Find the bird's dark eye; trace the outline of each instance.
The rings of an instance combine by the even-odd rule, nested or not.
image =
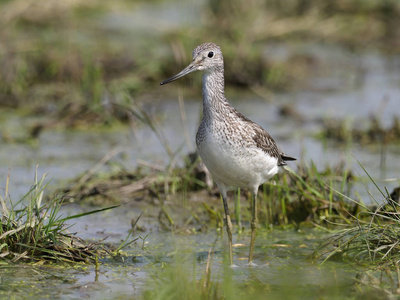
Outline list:
[[[211,50],[208,54],[208,57],[211,58],[214,56],[213,50],[212,52]]]

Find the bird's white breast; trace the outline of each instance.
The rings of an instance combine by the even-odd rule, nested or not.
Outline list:
[[[240,187],[253,189],[269,179],[278,172],[277,158],[271,156],[255,145],[251,138],[247,138],[243,139],[243,136],[236,131],[244,130],[246,129],[240,128],[240,124],[230,124],[235,126],[229,126],[224,122],[215,122],[211,124],[203,121],[199,128],[199,132],[196,138],[199,155],[217,183],[222,183],[228,186]]]

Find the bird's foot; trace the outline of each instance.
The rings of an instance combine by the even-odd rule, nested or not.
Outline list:
[[[251,260],[248,264],[249,267],[256,267],[259,265],[256,264],[252,261]]]

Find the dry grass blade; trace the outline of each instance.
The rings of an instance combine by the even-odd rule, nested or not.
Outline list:
[[[125,148],[117,147],[109,152],[92,168],[86,173],[82,176],[78,182],[79,184],[83,184],[89,180],[93,175],[94,174],[111,159],[117,155],[125,150]]]

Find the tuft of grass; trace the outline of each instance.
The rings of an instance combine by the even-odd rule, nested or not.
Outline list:
[[[350,223],[354,220],[353,215],[363,208],[357,203],[344,200],[351,193],[352,182],[354,178],[351,172],[347,170],[341,165],[334,168],[328,167],[320,172],[312,161],[309,166],[305,165],[299,165],[297,172],[287,168],[288,174],[280,174],[275,177],[276,180],[265,183],[262,187],[259,221],[266,226],[279,225],[287,225],[291,224],[298,228],[304,221],[318,226],[322,225],[326,227],[332,226],[336,223]],[[340,190],[340,194],[333,194],[331,188],[333,186],[338,186]]]
[[[88,243],[68,231],[69,226],[65,223],[70,220],[117,207],[113,206],[75,215],[63,217],[58,213],[62,204],[62,197],[58,196],[54,197],[44,204],[42,203],[44,191],[48,183],[45,183],[45,174],[39,181],[36,173],[34,185],[18,202],[14,203],[9,195],[8,187],[9,185],[9,175],[7,178],[4,197],[0,196],[1,211],[0,228],[0,258],[11,262],[24,261],[46,262],[51,261],[78,262],[94,262],[102,249],[99,242]]]
[[[362,165],[358,162],[368,177],[383,197],[383,201],[377,202],[377,206],[373,207],[364,207],[367,209],[355,215],[356,225],[353,224],[347,228],[337,232],[326,239],[315,251],[313,255],[313,259],[320,259],[324,262],[331,259],[343,259],[349,261],[364,263],[366,262],[378,265],[385,265],[390,264],[397,267],[400,261],[400,244],[399,240],[400,234],[400,205],[397,199],[392,199],[394,192],[391,196],[387,190],[383,191],[377,184]]]
[[[397,262],[400,261],[400,248],[399,241],[400,231],[398,221],[394,224],[378,224],[380,223],[365,224],[339,231],[322,243],[316,251],[314,258],[323,259],[323,262],[332,259],[336,259],[340,258],[349,261],[364,263],[368,262],[379,263],[391,261]]]

